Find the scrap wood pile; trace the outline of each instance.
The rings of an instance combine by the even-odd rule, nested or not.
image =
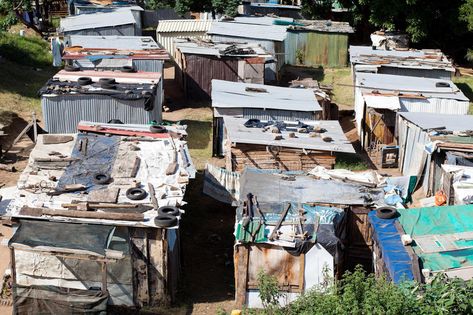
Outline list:
[[[78,128],[83,133],[68,135],[40,135],[36,146],[32,152],[28,165],[18,181],[19,197],[9,205],[8,214],[13,217],[55,218],[60,217],[73,221],[91,220],[109,224],[118,223],[135,226],[164,227],[177,227],[181,214],[178,208],[185,204],[183,198],[189,178],[193,176],[193,169],[185,141],[185,126],[159,126],[100,124],[81,122]]]

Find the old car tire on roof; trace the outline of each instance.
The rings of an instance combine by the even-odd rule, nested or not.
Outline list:
[[[123,66],[121,69],[122,72],[126,72],[128,73],[135,72],[135,69],[131,66]]]
[[[177,225],[178,220],[177,217],[170,215],[158,215],[154,220],[155,225],[159,227],[171,227]]]
[[[385,207],[380,207],[376,209],[376,216],[381,219],[391,219],[397,216],[397,212],[396,208],[388,206],[383,206]]]
[[[100,78],[99,81],[100,84],[106,83],[111,84],[115,84],[116,82],[117,81],[113,78]]]
[[[92,84],[93,81],[92,80],[90,77],[80,77],[77,79],[77,83],[82,86]]]
[[[64,68],[65,71],[70,72],[76,72],[80,70],[80,69],[81,68],[70,65],[66,65]]]
[[[124,124],[121,120],[117,119],[111,119],[106,123],[111,124]]]
[[[129,188],[126,192],[126,197],[131,200],[143,200],[147,195],[146,191],[144,189],[140,188]]]
[[[112,83],[102,82],[100,84],[101,88],[106,89],[116,89],[116,83]]]
[[[93,175],[93,181],[95,184],[102,185],[107,184],[110,182],[111,178],[108,174],[106,174],[98,172]]]
[[[151,133],[164,133],[166,132],[166,128],[162,126],[156,125],[151,125],[149,129]]]
[[[166,215],[179,216],[180,214],[179,208],[171,206],[164,206],[159,208],[158,209],[158,216],[161,215]]]

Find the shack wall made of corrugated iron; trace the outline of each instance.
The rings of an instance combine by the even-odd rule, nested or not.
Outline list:
[[[203,39],[210,39],[211,37],[205,32],[199,31],[194,32],[166,32],[162,33],[156,32],[156,40],[159,44],[165,48],[172,58],[175,58],[175,47],[174,40],[180,38]]]
[[[155,59],[132,59],[130,65],[133,65],[134,69],[138,71],[151,72],[155,72],[162,73],[164,61]],[[110,68],[109,66],[105,67],[100,66],[100,64],[97,65],[90,61],[86,59],[80,59],[73,62],[76,66],[81,67],[81,70],[94,70],[92,69],[101,70],[121,70],[121,66],[117,63],[117,67]],[[119,59],[113,59],[116,60],[121,60]]]
[[[64,31],[64,36],[69,35],[83,35],[92,36],[96,35],[103,36],[117,35],[122,36],[141,36],[141,29],[134,24],[130,24],[126,25],[123,25],[107,27],[102,28],[86,29],[70,31]]]
[[[235,82],[241,81],[238,75],[238,58],[221,58],[210,56],[206,56],[186,54],[184,55],[185,61],[185,68],[183,76],[183,85],[186,97],[194,99],[211,99],[211,83],[212,79],[217,79]]]
[[[265,67],[265,81],[268,82],[277,81],[279,71],[285,63],[285,42],[277,42],[270,40],[263,40],[250,38],[229,36],[223,35],[212,35],[211,37],[212,41],[217,42],[226,42],[249,43],[254,43],[258,44],[266,51],[270,54],[276,59],[276,63],[268,63]]]
[[[155,95],[154,106],[151,111],[144,110],[144,99],[136,100],[120,100],[104,95],[63,95],[51,97],[42,97],[41,102],[45,128],[49,133],[73,133],[77,131],[77,125],[81,120],[106,123],[112,119],[118,119],[127,124],[148,124],[151,120],[162,121],[162,105],[161,88],[158,86],[158,93]]]
[[[348,60],[348,34],[315,32],[305,31],[288,31],[285,43],[285,63],[293,65],[318,66],[320,65],[332,67],[346,67]]]
[[[400,103],[401,107],[400,111],[405,112],[420,112],[427,113],[450,114],[467,115],[469,110],[469,102],[452,99],[432,98],[423,99],[419,98],[399,98]]]
[[[428,78],[432,78],[446,80],[452,80],[452,72],[446,70],[438,69],[418,69],[408,68],[388,67],[382,66],[378,68],[377,73],[384,74],[388,74],[406,76],[421,77]]]

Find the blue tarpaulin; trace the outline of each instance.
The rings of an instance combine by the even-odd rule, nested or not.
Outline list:
[[[376,211],[372,211],[368,214],[368,218],[373,228],[373,237],[378,242],[382,255],[383,260],[391,278],[394,283],[398,283],[402,281],[414,280],[413,269],[411,258],[402,243],[400,234],[396,228],[395,223],[398,219],[381,219],[376,216]]]

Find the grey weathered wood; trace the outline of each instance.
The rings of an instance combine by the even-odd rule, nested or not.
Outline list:
[[[120,189],[117,187],[111,187],[111,188],[96,190],[91,191],[88,195],[87,200],[92,203],[115,203],[117,202]]]

